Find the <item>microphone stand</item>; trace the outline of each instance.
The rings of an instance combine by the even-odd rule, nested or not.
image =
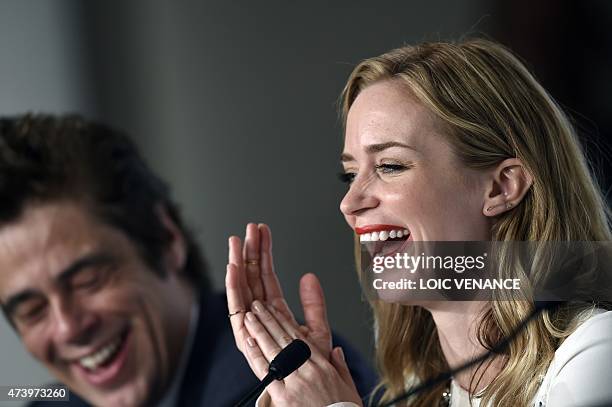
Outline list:
[[[270,363],[268,369],[268,373],[255,388],[254,388],[234,407],[245,407],[267,387],[273,380],[282,380],[306,362],[310,358],[311,354],[310,349],[306,343],[299,339],[294,339],[291,343],[284,348]]]
[[[254,388],[247,394],[237,403],[235,407],[245,407],[255,398],[271,383],[275,380],[275,376],[271,373],[268,373],[255,388]]]

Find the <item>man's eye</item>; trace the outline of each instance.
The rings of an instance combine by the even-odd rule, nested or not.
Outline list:
[[[16,311],[15,315],[16,319],[25,323],[32,323],[38,320],[42,315],[45,308],[45,303],[39,303],[34,305],[23,305],[20,309]]]
[[[398,173],[403,171],[408,168],[404,165],[398,164],[381,164],[376,166],[377,171],[378,171],[384,174],[391,174]]]
[[[98,284],[100,280],[100,276],[98,270],[87,270],[79,273],[75,275],[72,281],[72,286],[75,288],[90,288],[94,287]]]
[[[348,172],[338,173],[338,177],[342,183],[351,184],[356,176],[356,174],[354,173]]]

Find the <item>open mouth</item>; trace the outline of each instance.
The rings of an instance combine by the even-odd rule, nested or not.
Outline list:
[[[96,385],[103,385],[112,382],[118,375],[127,357],[127,349],[131,330],[127,327],[123,332],[103,346],[86,356],[80,358],[74,361],[73,365],[82,377],[83,377],[90,383]]]
[[[370,255],[375,256],[387,256],[395,253],[402,249],[410,239],[411,234],[408,228],[396,225],[369,225],[362,227],[356,227],[355,230],[359,237],[360,243],[365,246]]]
[[[360,242],[365,242],[388,241],[403,241],[407,240],[410,235],[409,229],[394,229],[388,230],[374,231],[370,233],[359,234]]]

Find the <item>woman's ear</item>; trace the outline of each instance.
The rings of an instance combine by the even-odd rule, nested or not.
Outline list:
[[[488,181],[488,186],[485,193],[483,208],[483,214],[486,216],[497,216],[516,207],[522,200],[533,183],[533,177],[526,169],[520,160],[516,158],[511,158],[503,161],[491,171]]]
[[[155,211],[167,233],[169,237],[164,254],[164,265],[167,271],[173,273],[178,274],[184,267],[186,262],[187,252],[185,237],[180,229],[170,216],[165,205],[159,203],[155,205]]]

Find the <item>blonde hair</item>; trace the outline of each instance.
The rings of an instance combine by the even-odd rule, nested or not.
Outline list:
[[[391,80],[407,85],[411,94],[435,114],[446,128],[446,138],[465,166],[482,169],[490,168],[507,158],[518,157],[533,178],[533,185],[517,207],[499,216],[492,231],[491,241],[604,241],[611,240],[610,214],[599,187],[594,181],[574,129],[561,109],[515,56],[503,46],[487,40],[472,39],[456,43],[427,43],[399,48],[359,63],[351,74],[341,96],[342,115],[345,123],[349,108],[362,90],[373,83]],[[386,390],[382,400],[388,400],[402,393],[408,384],[428,379],[448,369],[431,315],[422,308],[371,300],[377,328],[377,361]],[[481,405],[510,406],[527,406],[533,398],[558,346],[575,328],[571,322],[578,313],[594,304],[583,304],[541,314],[507,349],[505,366],[482,393]],[[531,301],[495,301],[480,322],[479,339],[485,346],[492,346],[501,336],[506,335],[534,309]],[[430,406],[438,404],[444,387],[440,386],[420,395],[412,401],[411,406]]]

